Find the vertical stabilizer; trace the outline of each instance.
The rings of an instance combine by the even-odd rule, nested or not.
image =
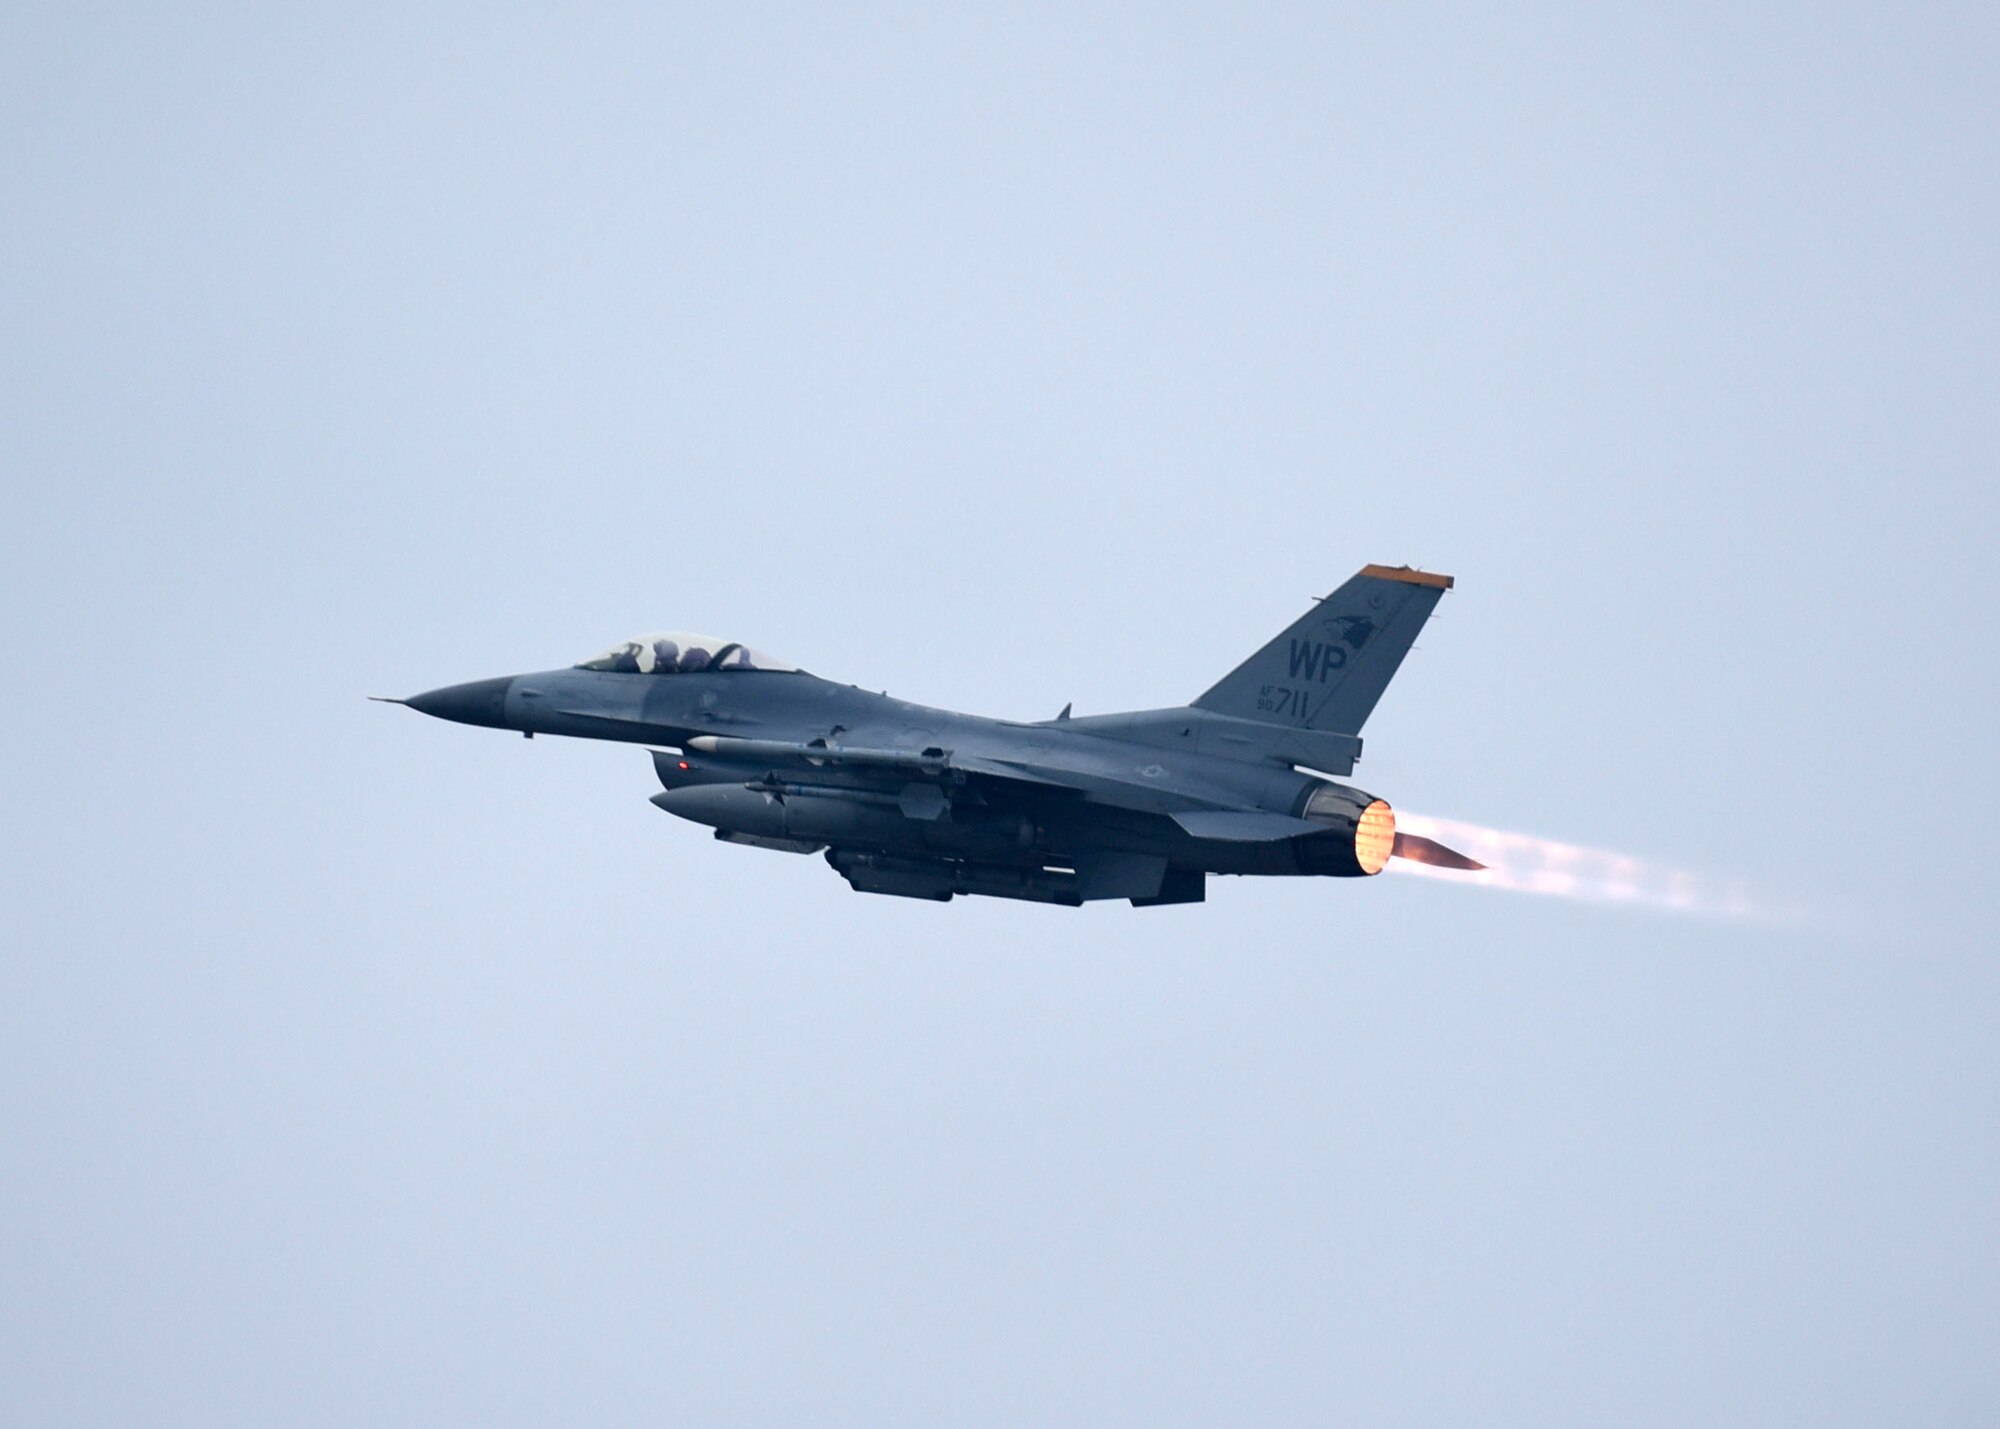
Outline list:
[[[1368,565],[1192,703],[1195,707],[1242,719],[1313,730],[1358,733],[1453,578],[1400,567]]]

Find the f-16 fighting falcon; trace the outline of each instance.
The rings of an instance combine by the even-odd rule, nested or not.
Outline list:
[[[1361,752],[1360,731],[1452,577],[1370,564],[1187,706],[1024,723],[929,708],[812,675],[743,644],[676,631],[632,640],[571,668],[456,684],[398,701],[436,718],[503,729],[649,745],[662,789],[651,802],[731,843],[824,858],[857,891],[942,901],[975,894],[1067,905],[1120,897],[1139,907],[1203,901],[1208,874],[1359,877],[1379,873],[1393,856],[1470,871],[1482,865],[1431,840],[1398,831],[1388,802],[1309,772],[1349,776]]]

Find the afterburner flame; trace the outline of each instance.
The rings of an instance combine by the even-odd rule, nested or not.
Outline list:
[[[1368,875],[1376,874],[1389,864],[1394,846],[1397,822],[1391,807],[1384,801],[1377,799],[1370,803],[1360,816],[1355,837],[1355,855],[1362,872]]]
[[[1734,917],[1772,916],[1772,910],[1753,901],[1746,887],[1620,854],[1457,821],[1404,813],[1399,811],[1395,820],[1406,833],[1437,839],[1488,866],[1477,872],[1456,871],[1402,858],[1393,861],[1393,872],[1601,904],[1621,904],[1690,913]]]

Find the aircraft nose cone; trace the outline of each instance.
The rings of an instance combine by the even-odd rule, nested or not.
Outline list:
[[[505,718],[505,700],[513,682],[512,677],[500,677],[444,687],[414,696],[405,701],[409,706],[434,717],[475,725],[499,728],[509,727]]]

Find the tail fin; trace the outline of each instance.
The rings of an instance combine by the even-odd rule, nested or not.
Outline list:
[[[1192,703],[1195,707],[1238,718],[1313,730],[1358,733],[1453,578],[1400,567],[1369,565]]]

